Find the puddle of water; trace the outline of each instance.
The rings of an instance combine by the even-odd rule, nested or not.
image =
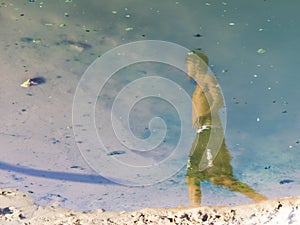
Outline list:
[[[257,192],[270,198],[299,195],[300,186],[299,145],[299,93],[297,72],[299,67],[298,44],[299,28],[298,3],[285,4],[284,2],[254,1],[250,3],[209,1],[172,2],[145,1],[138,3],[134,1],[116,1],[108,3],[103,1],[57,1],[45,2],[37,1],[2,2],[0,10],[1,41],[1,77],[0,100],[2,104],[0,137],[1,143],[0,186],[14,187],[31,194],[39,204],[52,204],[80,210],[94,210],[101,207],[107,210],[130,210],[146,207],[174,207],[180,205],[189,205],[188,187],[186,183],[186,168],[181,169],[178,174],[158,184],[142,187],[129,187],[116,184],[94,172],[84,160],[78,149],[78,140],[74,138],[72,127],[72,102],[77,85],[83,73],[96,58],[116,46],[133,41],[152,39],[174,42],[191,49],[201,49],[208,56],[210,67],[216,76],[224,94],[227,113],[227,125],[225,131],[226,154],[230,154],[232,171],[234,177]],[[159,114],[167,124],[167,134],[161,147],[148,153],[138,153],[136,159],[146,158],[148,163],[157,163],[170,154],[180,134],[180,120],[174,107],[156,98],[149,98],[139,102],[132,110],[129,119],[133,133],[146,139],[150,134],[148,123],[153,116]],[[114,98],[124,86],[137,78],[159,75],[175,81],[192,97],[196,83],[182,76],[182,72],[168,66],[143,63],[126,68],[114,75],[107,83],[103,90],[106,106],[97,101],[96,120],[102,117],[100,109],[111,108]],[[250,198],[211,183],[204,179],[201,183],[201,205],[236,204],[251,202]],[[113,157],[119,158],[126,157],[124,146],[114,139],[105,143]],[[26,89],[19,87],[27,78],[42,77],[46,83]],[[185,151],[190,151],[193,140],[197,145],[197,137],[195,133]],[[143,93],[134,93],[138,96]]]

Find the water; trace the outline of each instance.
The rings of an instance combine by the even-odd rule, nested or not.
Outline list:
[[[77,127],[72,122],[72,104],[77,85],[86,69],[95,59],[114,47],[131,42],[151,39],[173,42],[192,50],[200,49],[208,56],[210,68],[217,78],[224,96],[227,115],[227,123],[225,131],[225,143],[232,158],[231,163],[235,177],[269,198],[299,195],[299,179],[300,175],[299,156],[300,150],[298,88],[299,52],[298,37],[300,32],[297,26],[300,21],[298,14],[299,3],[295,1],[287,3],[280,1],[252,1],[247,3],[239,1],[191,1],[187,2],[165,1],[115,1],[111,2],[97,1],[74,1],[29,2],[19,1],[2,2],[0,10],[1,38],[1,105],[0,138],[1,142],[0,183],[2,187],[15,187],[33,196],[37,203],[45,205],[54,204],[74,209],[93,210],[100,208],[107,210],[130,210],[146,207],[174,207],[180,205],[189,205],[188,192],[185,179],[186,171],[185,166],[175,175],[157,184],[142,187],[122,186],[98,175],[86,162],[80,152],[81,139],[74,136],[71,126]],[[134,158],[121,154],[114,156],[120,161],[124,157],[132,163],[149,164],[160,162],[170,154],[180,135],[180,119],[175,107],[154,97],[139,102],[132,111],[130,119],[134,134],[147,139],[150,134],[148,123],[152,116],[159,113],[168,126],[166,139],[161,150],[141,154],[135,153]],[[190,96],[194,92],[195,82],[188,80],[182,72],[169,66],[144,63],[125,68],[112,77],[104,88],[105,108],[99,100],[96,105],[96,120],[101,119],[102,112],[107,112],[112,105],[112,100],[122,88],[136,78],[157,75],[176,81]],[[204,180],[201,184],[202,205],[237,204],[252,202],[246,197]],[[19,87],[22,82],[31,77],[45,77],[46,83],[27,89]],[[109,151],[124,151],[124,146],[115,140],[106,138],[105,146],[110,146]],[[187,155],[196,135],[193,133],[185,150]],[[182,160],[180,165],[187,163]]]

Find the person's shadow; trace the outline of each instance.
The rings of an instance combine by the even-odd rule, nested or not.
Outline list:
[[[193,125],[196,130],[196,136],[191,149],[187,168],[186,179],[188,190],[190,206],[200,206],[202,197],[200,183],[204,181],[208,181],[215,185],[222,186],[234,191],[241,193],[252,199],[253,201],[257,202],[268,199],[267,197],[256,192],[253,188],[234,177],[232,167],[230,163],[231,159],[229,151],[226,147],[224,137],[224,133],[218,111],[225,106],[224,105],[222,94],[214,77],[207,72],[208,58],[200,52],[192,52],[187,57],[186,62],[188,77],[195,80],[197,82],[192,98],[192,119]],[[216,140],[212,139],[209,138],[216,138]]]

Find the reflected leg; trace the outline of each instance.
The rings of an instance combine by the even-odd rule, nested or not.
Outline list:
[[[201,202],[201,194],[200,179],[193,177],[186,176],[186,181],[188,189],[189,202],[191,207],[196,207],[200,206]]]
[[[220,186],[224,186],[233,191],[238,192],[245,195],[250,198],[255,202],[261,202],[259,201],[267,200],[267,197],[263,195],[258,193],[248,185],[235,178],[232,176],[227,176],[223,175],[219,177],[213,177],[210,179],[213,184]]]

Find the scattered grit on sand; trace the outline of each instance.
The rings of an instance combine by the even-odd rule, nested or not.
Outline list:
[[[103,212],[101,209],[97,212],[81,212],[60,208],[46,207],[35,205],[33,199],[16,190],[10,189],[0,189],[0,224],[7,225],[5,224],[40,225],[74,225],[97,224],[189,224],[221,225],[230,224],[241,224],[246,225],[255,224],[259,225],[264,224],[278,224],[282,225],[289,224],[300,224],[300,197],[296,197],[272,200],[262,202],[258,204],[254,204],[230,207],[210,207],[188,208],[165,209],[163,208],[144,209],[133,212]]]

